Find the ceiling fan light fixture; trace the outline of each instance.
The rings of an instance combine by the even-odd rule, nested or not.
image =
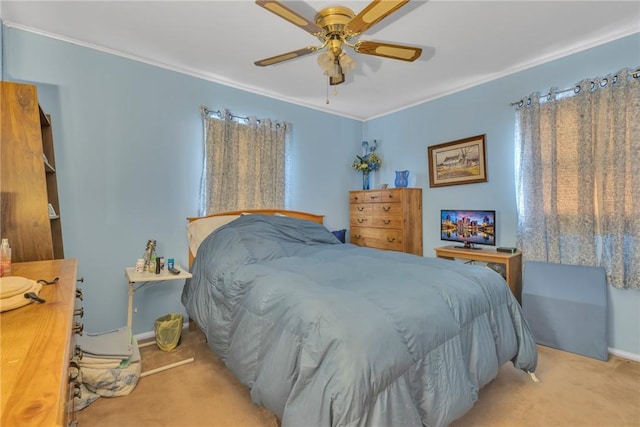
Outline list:
[[[340,62],[331,51],[327,51],[319,54],[317,60],[320,67],[323,71],[323,74],[330,77],[338,77],[343,74]]]
[[[338,59],[334,60],[333,66],[329,75],[329,77],[338,77],[344,74],[342,69],[338,60],[336,60]]]
[[[357,64],[355,60],[354,60],[349,56],[345,53],[344,52],[340,55],[339,60],[339,62],[343,73],[346,74],[354,70]]]
[[[329,75],[328,74],[333,67],[334,60],[334,56],[330,51],[326,51],[326,52],[321,53],[317,56],[317,60],[318,64],[323,71],[325,75]]]
[[[324,75],[334,78],[340,78],[341,82],[344,81],[344,75],[354,70],[356,66],[356,62],[343,51],[337,59],[332,51],[326,51],[318,55],[317,60],[318,64],[323,71]]]
[[[329,85],[333,86],[338,85],[344,83],[345,79],[344,73],[340,75],[335,77],[329,77]],[[334,95],[337,95],[337,92],[334,92]]]

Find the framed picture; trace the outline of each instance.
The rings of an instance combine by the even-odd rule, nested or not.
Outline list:
[[[487,181],[486,165],[485,134],[440,144],[428,147],[428,155],[430,187],[435,187],[464,184],[483,182]]]

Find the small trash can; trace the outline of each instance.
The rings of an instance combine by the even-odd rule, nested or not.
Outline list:
[[[170,351],[176,348],[180,343],[181,335],[183,324],[183,316],[179,313],[170,313],[156,319],[155,324],[155,334],[156,342],[159,348],[164,351]]]

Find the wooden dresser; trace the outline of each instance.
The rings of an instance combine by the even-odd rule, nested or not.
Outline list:
[[[350,243],[366,247],[410,253],[421,256],[423,255],[422,206],[422,188],[395,188],[394,189],[355,191],[350,191]]]
[[[42,279],[49,281],[59,277],[58,284],[43,285],[39,296],[47,301],[41,304],[35,303],[0,314],[1,342],[1,398],[0,426],[71,426],[76,424],[73,408],[73,398],[80,385],[74,378],[80,372],[72,359],[75,355],[75,333],[82,333],[82,325],[76,322],[75,316],[82,316],[75,306],[76,299],[82,296],[76,288],[77,262],[74,258],[73,259],[13,263],[11,275],[37,280]]]

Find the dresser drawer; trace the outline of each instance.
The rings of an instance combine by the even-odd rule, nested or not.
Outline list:
[[[353,227],[361,226],[362,227],[372,227],[374,223],[373,218],[373,216],[360,215],[352,215],[350,219],[350,226]]]
[[[350,242],[357,245],[373,248],[389,250],[401,251],[403,250],[402,237],[402,230],[391,229],[356,227],[351,227],[350,236]]]
[[[386,214],[384,215],[374,216],[372,222],[370,222],[371,226],[374,227],[386,229],[402,229],[403,220],[401,215],[392,215]]]
[[[402,199],[402,192],[395,191],[391,189],[386,190],[376,190],[363,192],[364,194],[365,202],[374,203],[401,203]]]
[[[350,204],[359,203],[364,203],[365,201],[365,191],[351,191],[349,194],[350,200]]]
[[[372,204],[366,204],[362,203],[364,204],[351,204],[350,207],[350,215],[365,216],[373,216],[374,209],[374,205]]]

